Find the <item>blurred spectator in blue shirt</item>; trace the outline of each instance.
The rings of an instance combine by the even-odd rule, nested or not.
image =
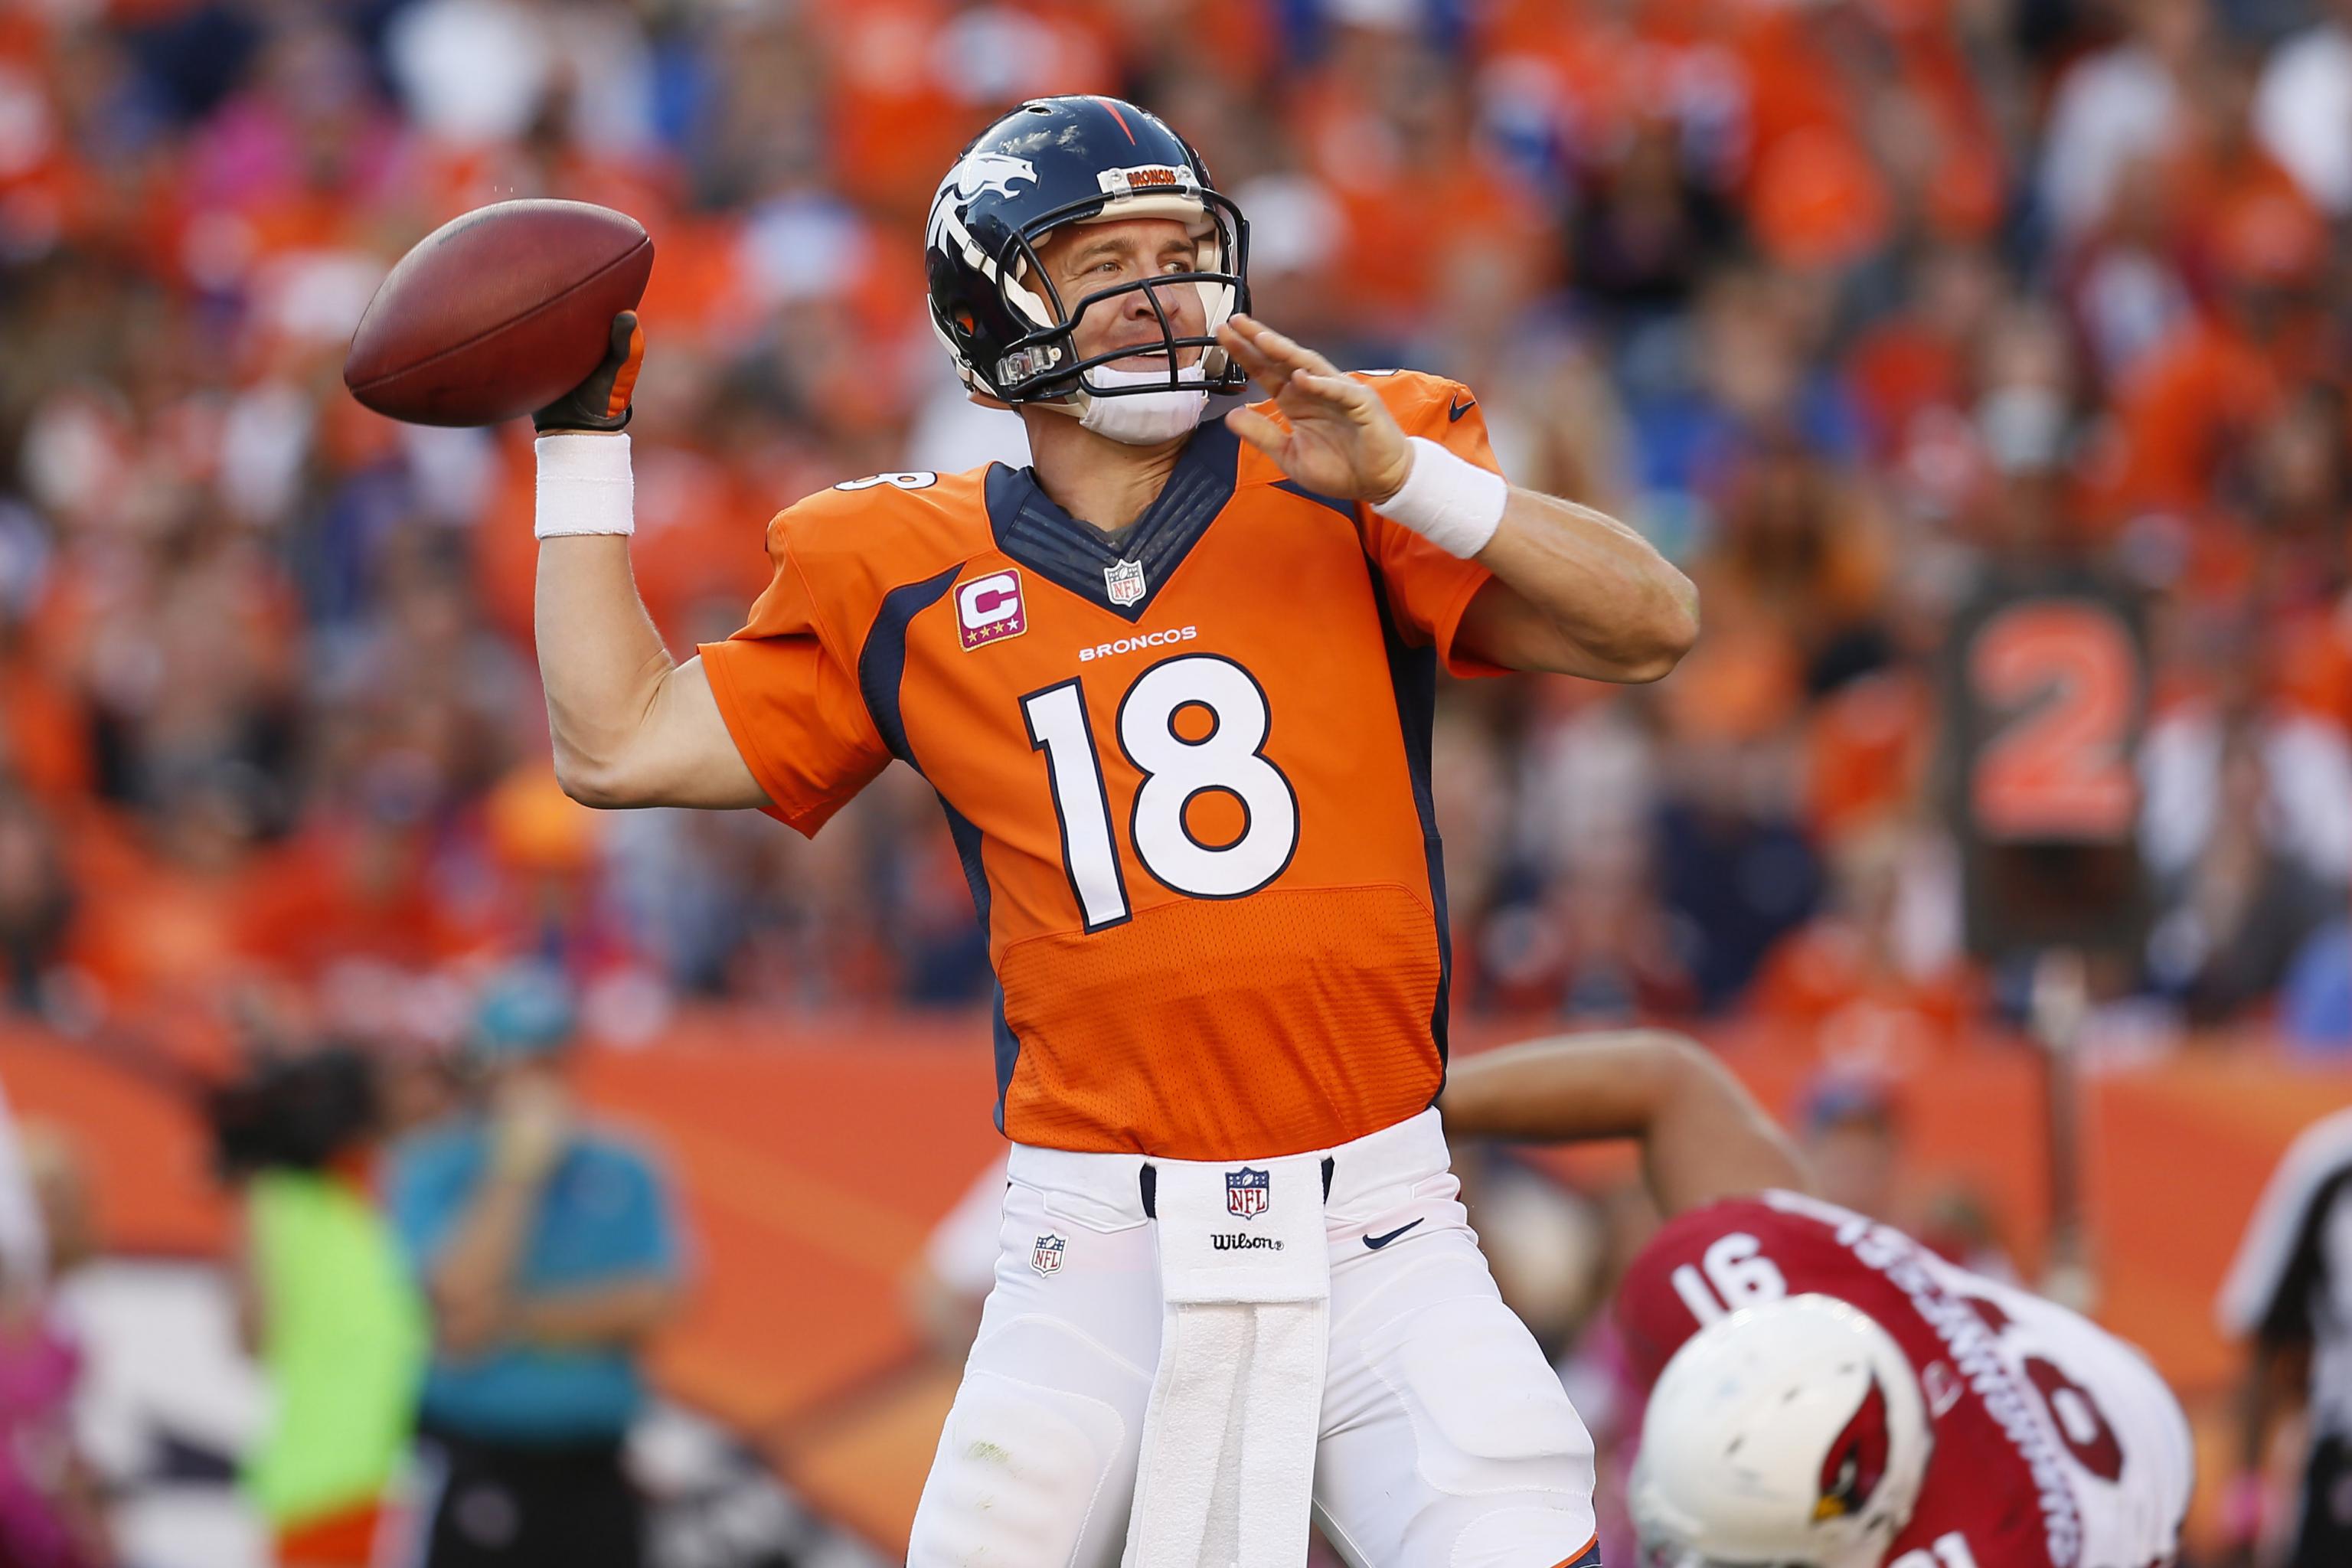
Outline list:
[[[575,1031],[571,998],[558,977],[535,966],[499,974],[486,990],[470,1045],[478,1079],[475,1101],[452,1120],[422,1131],[398,1152],[390,1187],[394,1222],[430,1293],[437,1346],[423,1394],[420,1422],[434,1492],[420,1513],[428,1568],[563,1563],[569,1568],[636,1568],[643,1560],[643,1509],[622,1465],[625,1441],[644,1397],[638,1361],[646,1338],[672,1315],[679,1297],[681,1240],[664,1183],[644,1153],[577,1121],[563,1079],[564,1049]]]

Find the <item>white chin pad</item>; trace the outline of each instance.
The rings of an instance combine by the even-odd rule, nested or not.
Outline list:
[[[1077,396],[1082,427],[1129,445],[1155,445],[1181,437],[1198,426],[1209,399],[1206,390],[1170,388],[1113,396],[1094,396],[1082,391]],[[1105,365],[1086,373],[1097,385],[1109,388],[1152,385],[1166,387],[1167,373],[1160,369],[1125,371]],[[1205,372],[1197,364],[1179,367],[1176,379],[1181,383],[1203,384]]]

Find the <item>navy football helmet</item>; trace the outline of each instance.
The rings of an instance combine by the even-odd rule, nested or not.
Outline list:
[[[1198,153],[1158,117],[1121,100],[1092,96],[1066,96],[1031,100],[1002,118],[970,142],[938,189],[926,230],[930,320],[968,389],[1012,403],[1181,391],[1234,392],[1247,384],[1247,375],[1217,346],[1213,333],[1230,315],[1247,310],[1247,226],[1236,204],[1216,190]],[[1168,216],[1191,224],[1202,245],[1193,270],[1125,281],[1065,302],[1040,262],[1037,247],[1051,231],[1066,225]],[[1085,310],[1139,290],[1150,300],[1163,334],[1160,348],[1126,347],[1081,360],[1072,338]],[[1199,289],[1209,336],[1177,336],[1160,292],[1171,286]],[[1118,377],[1116,386],[1087,374],[1116,358],[1165,353],[1168,379]],[[1200,348],[1199,370],[1183,374],[1179,350]]]

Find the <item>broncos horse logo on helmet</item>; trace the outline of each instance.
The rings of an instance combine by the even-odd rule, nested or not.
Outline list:
[[[1028,160],[984,151],[973,151],[962,156],[942,182],[934,203],[927,233],[927,243],[937,246],[944,238],[957,204],[967,203],[984,192],[1009,198],[1016,182],[1036,183],[1035,168]]]
[[[1010,403],[1085,404],[1094,398],[1175,391],[1234,392],[1248,377],[1216,344],[1213,333],[1233,313],[1247,310],[1246,224],[1236,204],[1217,190],[1197,152],[1157,116],[1119,100],[1069,95],[1028,101],[991,125],[969,144],[938,189],[926,231],[930,320],[968,389]],[[1118,283],[1066,302],[1059,296],[1040,260],[1038,247],[1052,231],[1066,225],[1118,221],[1137,217],[1173,217],[1191,226],[1201,245],[1194,269]],[[1082,361],[1074,348],[1074,330],[1085,310],[1141,290],[1161,321],[1161,344],[1140,352],[1130,345]],[[1158,291],[1173,287],[1195,287],[1205,310],[1205,335],[1178,336]],[[1167,377],[1088,374],[1139,353],[1165,356]],[[1197,368],[1181,363],[1187,349],[1199,350]]]

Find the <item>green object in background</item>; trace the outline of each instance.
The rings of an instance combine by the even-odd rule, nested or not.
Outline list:
[[[269,1383],[272,1414],[267,1436],[244,1467],[244,1489],[274,1527],[284,1530],[379,1498],[406,1458],[430,1340],[424,1305],[384,1219],[360,1185],[333,1173],[276,1169],[257,1173],[247,1185],[246,1210],[262,1365]]]

